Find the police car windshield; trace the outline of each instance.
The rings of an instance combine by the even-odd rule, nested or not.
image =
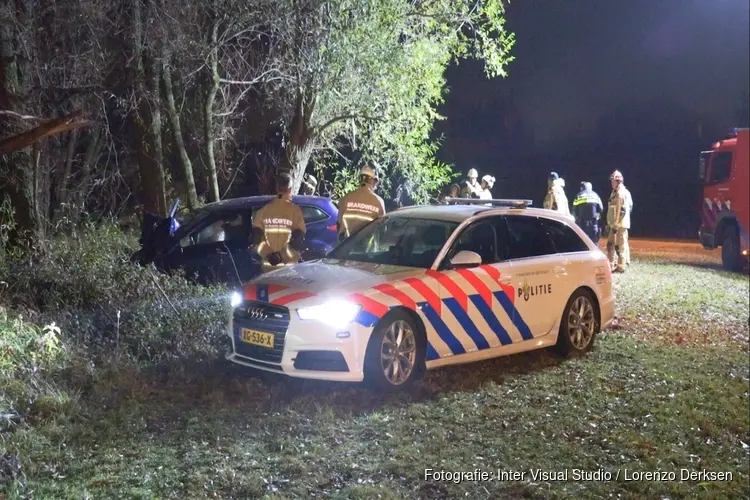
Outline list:
[[[360,262],[410,267],[425,268],[431,267],[447,240],[459,225],[455,222],[395,216],[385,216],[370,223],[356,234],[338,246],[328,254],[328,258]]]

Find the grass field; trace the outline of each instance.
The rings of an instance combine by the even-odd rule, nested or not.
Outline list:
[[[748,275],[733,275],[717,270],[717,253],[678,243],[634,242],[632,270],[615,278],[618,297],[617,326],[598,337],[595,350],[586,357],[564,361],[543,351],[432,372],[407,394],[386,397],[355,386],[289,380],[247,372],[219,361],[197,366],[175,365],[148,371],[116,366],[93,382],[80,374],[80,397],[55,403],[65,411],[4,436],[6,452],[20,456],[20,477],[4,483],[5,498],[459,498],[748,498],[750,443],[748,344]],[[425,469],[452,471],[526,471],[523,480],[449,481],[425,480]],[[731,481],[680,480],[681,469],[732,473]],[[676,481],[633,480],[634,472],[676,472]],[[611,481],[573,481],[574,469],[611,474]],[[532,476],[534,469],[549,473],[569,470],[569,481],[548,481]]]

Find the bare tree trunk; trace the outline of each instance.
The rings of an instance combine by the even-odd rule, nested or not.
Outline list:
[[[220,81],[218,70],[217,36],[218,26],[218,22],[214,21],[211,25],[211,31],[210,38],[211,48],[209,54],[210,64],[209,62],[210,80],[204,108],[204,137],[208,164],[209,182],[209,193],[211,201],[219,201],[220,197],[219,191],[217,170],[214,152],[213,121],[213,108],[216,95],[219,89]]]
[[[87,146],[81,166],[81,173],[80,180],[75,191],[76,204],[82,212],[85,208],[85,204],[91,182],[91,176],[92,168],[96,163],[101,155],[106,142],[104,134],[100,129],[92,130]]]
[[[41,151],[42,145],[39,143],[35,143],[32,148],[32,176],[33,180],[31,197],[32,201],[32,211],[33,217],[36,223],[36,235],[43,239],[44,235],[44,226],[42,223],[43,219],[41,214],[40,205],[41,205],[40,198],[41,191],[40,184],[42,183],[41,160]]]
[[[187,204],[190,209],[195,209],[198,205],[198,200],[193,171],[192,164],[186,150],[181,130],[179,116],[175,104],[171,73],[168,58],[163,56],[162,60],[163,66],[163,78],[168,114],[171,123],[176,145],[178,150],[185,180],[185,189],[187,197]]]
[[[310,124],[310,120],[314,107],[314,101],[300,92],[297,98],[295,115],[287,132],[288,138],[288,144],[285,149],[284,155],[285,165],[292,177],[292,192],[296,194],[300,191],[305,171],[310,159],[315,145],[314,136],[314,132]]]
[[[153,156],[156,169],[156,189],[158,213],[166,216],[168,209],[166,195],[166,183],[164,167],[164,160],[162,144],[162,128],[161,105],[160,89],[161,69],[161,62],[157,57],[152,56],[150,62],[150,68],[149,83],[152,102],[151,111],[150,134],[153,147]]]
[[[142,0],[130,0],[132,15],[132,66],[130,74],[135,101],[134,112],[132,116],[132,124],[133,130],[131,147],[137,159],[140,182],[140,201],[146,212],[155,213],[160,213],[157,189],[157,174],[159,166],[148,147],[148,132],[149,126],[146,121],[150,119],[150,109],[146,88],[146,79],[143,62],[144,56],[144,18]]]
[[[296,194],[299,193],[307,166],[312,155],[314,147],[314,142],[308,132],[304,130],[300,132],[291,134],[289,138],[289,144],[286,149],[286,155],[287,167],[292,177],[292,192]]]
[[[0,195],[7,196],[14,210],[15,229],[10,236],[10,244],[17,244],[34,237],[39,223],[34,215],[33,194],[33,168],[31,156],[27,150],[0,155],[0,180],[3,186]],[[0,108],[12,111],[23,111],[20,107],[25,91],[23,84],[22,66],[16,56],[13,26],[14,22],[11,5],[0,9]],[[12,118],[7,117],[0,119],[0,123],[3,134],[12,135],[23,131],[22,124],[17,122]]]
[[[68,184],[71,176],[73,163],[75,155],[75,150],[78,138],[78,130],[72,130],[69,137],[66,154],[63,174],[58,181],[59,183],[57,187],[56,200],[58,207],[60,207],[68,202]]]

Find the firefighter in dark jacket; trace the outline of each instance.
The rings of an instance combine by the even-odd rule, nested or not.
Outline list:
[[[595,243],[598,243],[600,235],[599,221],[603,210],[603,204],[598,194],[593,191],[591,182],[584,182],[580,185],[581,189],[574,199],[573,204],[573,213],[576,222]]]

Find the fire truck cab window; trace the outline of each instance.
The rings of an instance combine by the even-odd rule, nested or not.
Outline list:
[[[711,165],[709,180],[709,184],[717,184],[727,182],[731,176],[732,152],[719,152],[714,155]]]

